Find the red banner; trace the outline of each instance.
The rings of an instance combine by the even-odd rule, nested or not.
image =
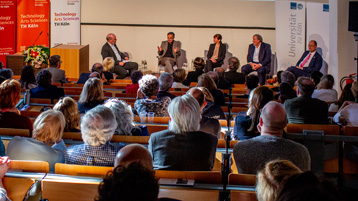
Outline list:
[[[16,36],[15,32],[16,28],[15,24],[16,20],[16,0],[0,0],[0,36],[1,43],[0,44],[0,59],[4,64],[6,67],[6,55],[15,53],[15,36]]]
[[[17,52],[25,50],[29,46],[37,45],[41,45],[49,48],[49,0],[17,0],[17,49],[16,47]]]

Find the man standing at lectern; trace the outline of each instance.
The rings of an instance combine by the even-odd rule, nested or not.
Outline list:
[[[179,41],[174,41],[175,35],[173,32],[169,32],[167,35],[167,41],[162,41],[160,48],[158,45],[159,64],[163,66],[165,66],[165,72],[167,72],[170,74],[174,73],[173,72],[173,67],[176,62],[177,64],[177,59],[180,55],[181,54],[180,47],[181,45]]]
[[[101,52],[101,53],[103,60],[107,57],[111,57],[113,58],[115,62],[114,67],[110,70],[112,74],[113,73],[118,74],[117,79],[122,79],[126,77],[127,75],[127,70],[129,70],[129,75],[131,75],[133,71],[138,70],[138,64],[134,62],[130,62],[128,57],[127,57],[121,52],[119,50],[116,44],[117,39],[115,34],[111,33],[109,33],[106,38],[107,42],[103,45]]]
[[[287,69],[289,71],[293,73],[297,79],[302,76],[310,77],[312,72],[316,71],[320,71],[320,70],[322,66],[322,56],[318,53],[316,51],[317,47],[317,43],[315,40],[311,40],[308,45],[309,50],[305,52],[297,63],[296,66],[292,66]]]

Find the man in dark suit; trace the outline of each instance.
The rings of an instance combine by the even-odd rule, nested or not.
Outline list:
[[[101,52],[101,53],[103,60],[107,57],[111,57],[113,58],[115,62],[114,67],[111,69],[112,73],[118,74],[117,79],[122,79],[126,77],[127,75],[127,71],[128,69],[129,73],[130,76],[133,71],[138,70],[138,64],[134,62],[129,62],[129,58],[126,56],[121,52],[119,50],[116,44],[117,39],[116,37],[113,33],[109,33],[106,38],[107,42],[103,45]]]
[[[320,70],[322,66],[322,56],[318,53],[316,51],[317,47],[317,43],[315,40],[311,40],[308,46],[309,50],[305,52],[297,63],[296,66],[292,66],[287,69],[287,70],[291,72],[295,75],[296,79],[299,77],[303,76],[310,77],[311,73],[315,71],[320,71]]]
[[[297,81],[297,95],[298,97],[291,99],[285,101],[285,108],[287,112],[288,123],[303,124],[328,124],[328,107],[327,103],[318,99],[311,97],[313,93],[314,89],[314,85],[310,78],[306,77],[300,77]]]
[[[207,54],[207,59],[204,71],[207,72],[211,71],[214,69],[212,68],[221,67],[224,62],[225,57],[226,53],[226,45],[222,44],[222,36],[219,34],[215,34],[213,38],[213,44],[210,44],[208,53]]]
[[[259,79],[259,82],[261,86],[265,85],[266,74],[270,72],[271,66],[271,48],[270,44],[266,43],[264,43],[261,35],[257,34],[254,34],[252,42],[254,43],[249,45],[247,60],[248,64],[244,65],[241,70],[242,72],[245,76],[252,72],[253,71],[257,71]]]
[[[66,77],[65,75],[65,71],[60,69],[62,61],[61,62],[61,57],[58,55],[52,55],[49,60],[50,66],[47,70],[52,74],[52,81],[55,83],[67,83]]]
[[[165,72],[167,72],[171,74],[173,73],[173,67],[177,62],[177,58],[180,56],[181,52],[180,50],[181,44],[179,41],[175,41],[174,38],[175,38],[175,34],[173,32],[169,32],[167,35],[167,41],[162,41],[160,48],[158,45],[159,64],[163,66],[165,66]]]

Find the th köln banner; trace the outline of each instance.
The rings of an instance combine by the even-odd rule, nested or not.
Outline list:
[[[63,44],[76,45],[80,45],[80,8],[81,10],[80,4],[80,0],[52,0],[51,3],[51,47],[58,46],[56,45]]]
[[[0,41],[1,39],[0,48],[0,59],[4,64],[6,67],[6,55],[15,53],[15,45],[16,15],[16,0],[0,0]]]
[[[295,65],[302,55],[305,50],[305,11],[305,2],[275,1],[276,17],[276,52],[277,56],[278,70],[285,70],[289,67]]]
[[[41,45],[49,48],[49,0],[17,0],[17,49],[16,47],[17,52],[25,50],[29,46],[37,45]]]

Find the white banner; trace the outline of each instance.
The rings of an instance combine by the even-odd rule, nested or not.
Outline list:
[[[277,70],[285,70],[289,67],[295,65],[302,55],[305,49],[305,2],[275,1],[276,17],[276,49],[277,61],[278,65]]]
[[[76,45],[80,45],[80,31],[81,27],[80,22],[80,15],[81,7],[80,0],[51,0],[51,47],[58,46],[56,45],[63,44]]]
[[[317,51],[322,56],[323,60],[321,71],[324,75],[328,73],[329,51],[329,4],[316,3],[310,2],[306,2],[307,12],[307,33],[306,31],[307,46],[310,40],[315,40],[318,46]]]

